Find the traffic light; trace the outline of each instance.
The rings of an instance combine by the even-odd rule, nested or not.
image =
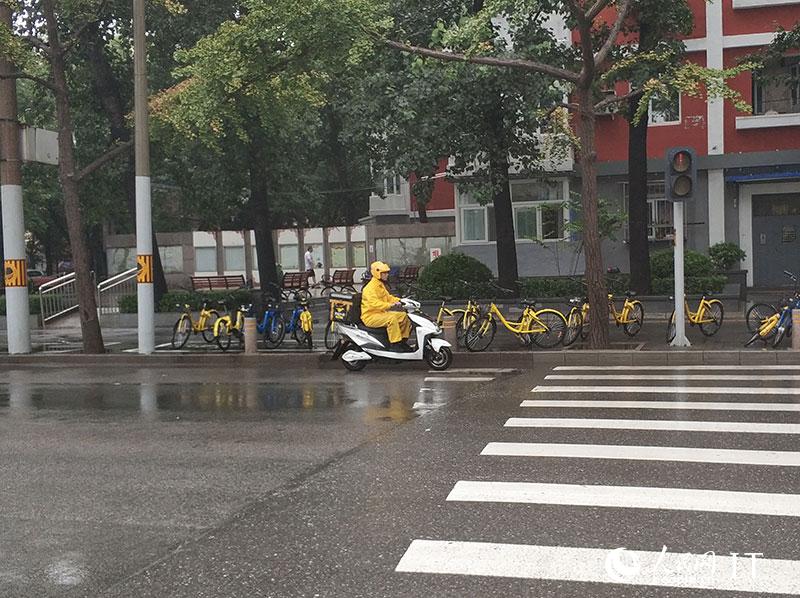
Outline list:
[[[665,175],[665,196],[668,201],[677,202],[695,199],[697,182],[697,161],[695,152],[692,148],[680,147],[667,150]]]

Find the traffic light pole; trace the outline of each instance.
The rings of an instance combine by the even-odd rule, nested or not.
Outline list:
[[[2,205],[2,215],[5,289],[8,333],[8,353],[13,354],[31,353],[31,343],[29,319],[29,300],[27,282],[27,269],[22,189],[22,176],[20,148],[20,134],[17,110],[16,78],[12,76],[16,70],[8,59],[0,57],[0,74],[5,75],[0,80],[0,201]],[[12,24],[12,11],[10,6],[0,2],[0,23],[10,28]]]
[[[152,221],[150,171],[148,98],[146,64],[145,15],[145,0],[133,0],[135,127],[135,176],[137,264],[138,351],[142,354],[151,354],[154,350],[154,303]]]
[[[684,289],[685,280],[684,275],[684,203],[677,201],[673,203],[674,211],[675,239],[674,260],[674,281],[675,285],[674,292],[675,336],[670,346],[683,347],[689,347],[691,344],[685,334],[685,327],[684,306],[685,302]]]

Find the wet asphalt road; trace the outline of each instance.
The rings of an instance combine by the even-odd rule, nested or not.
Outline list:
[[[503,427],[509,417],[541,417],[799,424],[798,411],[631,409],[562,407],[522,408],[525,399],[659,400],[799,403],[796,395],[733,394],[738,387],[800,389],[798,382],[786,379],[727,381],[723,377],[760,371],[706,369],[690,373],[717,376],[717,380],[646,380],[656,370],[629,372],[629,381],[543,380],[552,368],[497,374],[451,372],[428,382],[424,370],[397,367],[371,368],[360,374],[310,368],[302,370],[261,371],[97,369],[72,372],[60,368],[11,371],[0,391],[0,487],[4,488],[0,514],[0,596],[228,597],[271,596],[408,596],[689,597],[762,595],[766,594],[574,581],[576,566],[565,557],[565,571],[558,579],[529,579],[394,571],[415,540],[594,548],[610,551],[619,547],[657,553],[666,545],[670,553],[763,553],[766,559],[800,560],[800,526],[795,516],[681,510],[446,500],[458,481],[491,481],[581,485],[636,486],[800,495],[800,475],[796,466],[549,457],[481,456],[488,443],[576,444],[797,451],[797,433],[737,433],[637,430]],[[683,395],[592,391],[531,394],[534,385],[677,385],[725,388],[724,394]],[[492,381],[458,381],[463,376],[494,377]],[[793,594],[800,593],[800,576],[795,578]],[[793,373],[762,370],[763,376]]]

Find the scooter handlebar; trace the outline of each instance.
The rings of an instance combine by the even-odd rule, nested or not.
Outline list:
[[[416,311],[421,308],[421,303],[409,298],[401,298],[400,301],[404,309],[409,310]]]

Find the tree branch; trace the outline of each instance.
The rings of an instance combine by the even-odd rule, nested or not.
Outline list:
[[[57,88],[54,84],[46,80],[36,76],[21,72],[17,72],[6,75],[0,75],[0,79],[24,79],[32,81],[50,90],[51,91],[56,92]]]
[[[74,182],[79,182],[106,164],[127,151],[133,149],[134,143],[132,140],[120,144],[105,153],[77,173],[73,175]]]
[[[601,110],[606,107],[614,104],[623,102],[633,98],[637,96],[641,96],[643,92],[641,89],[637,89],[630,92],[624,95],[607,98],[595,104],[594,109],[596,111]]]
[[[594,61],[595,66],[601,65],[606,59],[608,55],[616,43],[616,39],[620,31],[624,21],[628,15],[632,0],[624,0],[620,9],[619,7],[617,18],[610,31],[609,36],[604,44],[595,56]]]
[[[460,53],[450,52],[415,46],[391,40],[381,40],[384,44],[394,49],[408,53],[432,58],[443,61],[464,62],[499,67],[514,68],[531,72],[537,72],[549,75],[557,79],[577,83],[579,76],[574,72],[538,62],[523,59],[503,58],[484,56],[470,56]]]
[[[23,36],[19,38],[28,43],[32,46],[42,51],[45,55],[49,56],[51,53],[49,45],[38,38],[29,34],[28,36]]]
[[[593,6],[586,12],[586,17],[590,22],[604,9],[609,5],[611,0],[597,0]]]

